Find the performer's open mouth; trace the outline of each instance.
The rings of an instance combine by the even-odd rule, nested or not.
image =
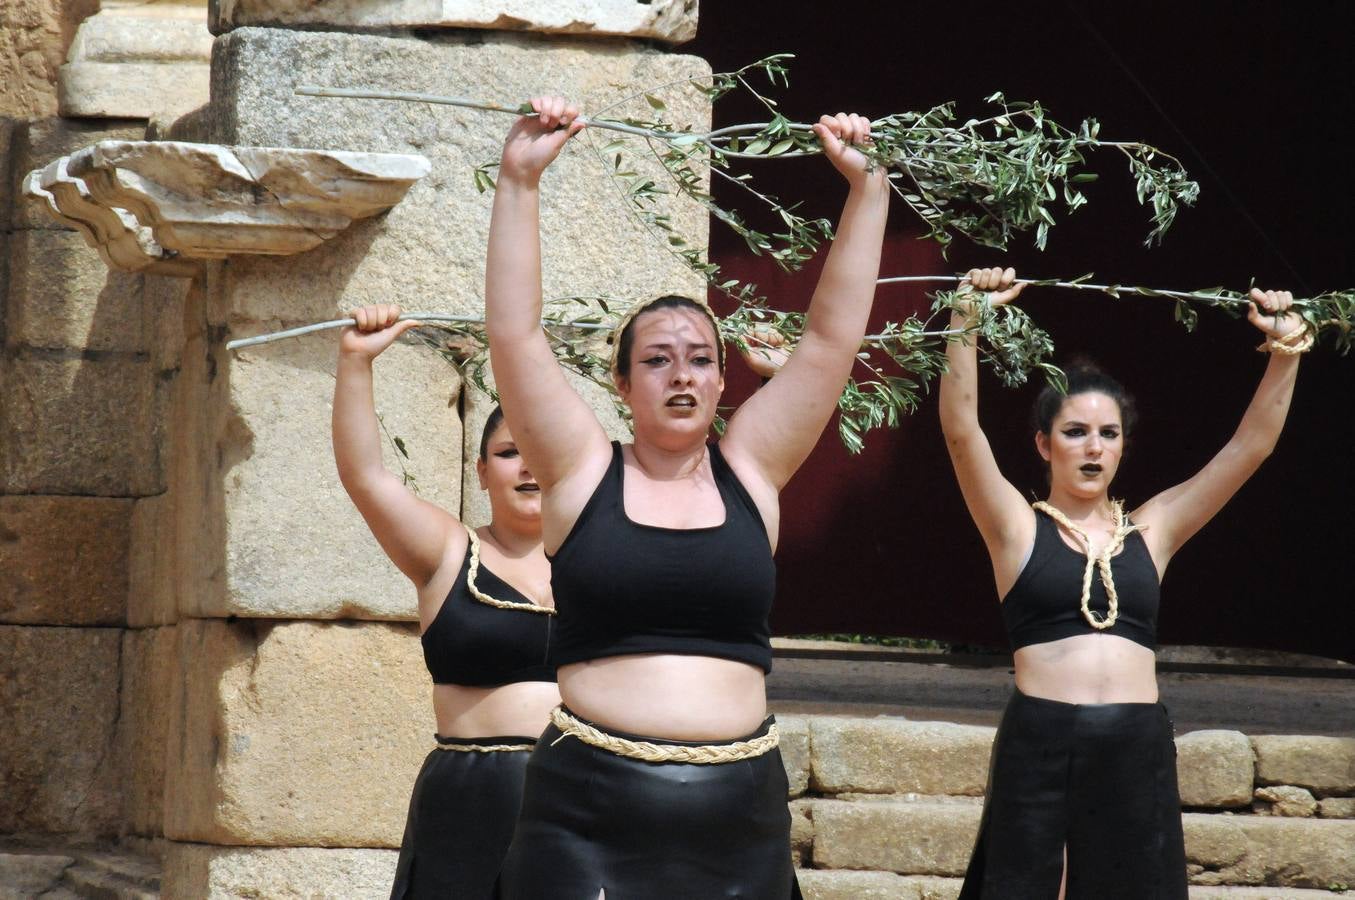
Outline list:
[[[697,401],[695,397],[689,394],[677,394],[667,400],[665,406],[676,408],[694,409],[697,405]]]
[[[1099,464],[1095,463],[1089,463],[1081,466],[1080,469],[1083,473],[1089,476],[1093,476],[1101,474],[1104,468]]]
[[[527,482],[517,486],[514,490],[521,493],[536,493],[540,490],[539,485],[534,482]]]

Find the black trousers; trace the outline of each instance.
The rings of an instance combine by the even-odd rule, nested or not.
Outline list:
[[[714,900],[731,897],[746,900],[789,900],[800,897],[790,854],[787,776],[777,749],[752,759],[719,764],[650,763],[616,755],[565,735],[551,724],[542,735],[528,765],[522,814],[503,869],[499,896],[505,900],[596,900],[603,889],[608,900]],[[684,743],[612,732],[618,736],[664,744]],[[765,734],[771,718],[749,738]]]
[[[1159,703],[1071,704],[1026,696],[1017,691],[1009,702],[995,740],[982,822],[960,899],[1055,900],[1067,850],[1067,900],[1187,900],[1186,868],[1172,726],[1165,707]]]
[[[522,801],[528,750],[484,752],[434,749],[427,755],[414,786],[390,900],[491,900],[501,864],[509,846]],[[441,746],[535,745],[536,738],[501,736],[469,739],[437,738]]]

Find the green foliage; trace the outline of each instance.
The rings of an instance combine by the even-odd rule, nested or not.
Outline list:
[[[787,88],[790,54],[776,54],[736,70],[645,88],[590,116],[586,136],[605,173],[636,220],[657,238],[660,246],[734,301],[735,309],[720,325],[726,339],[740,346],[753,325],[771,324],[795,342],[803,332],[804,316],[770,309],[756,285],[725,277],[700,242],[689,239],[675,224],[675,202],[694,202],[741,237],[752,253],[770,257],[785,271],[796,271],[834,234],[830,221],[799,215],[797,208],[757,189],[752,174],[735,170],[743,160],[817,155],[822,150],[809,125],[790,121],[760,83]],[[887,167],[891,187],[926,226],[929,236],[947,247],[957,235],[984,246],[1005,250],[1016,235],[1031,234],[1034,246],[1044,249],[1057,212],[1072,213],[1088,202],[1080,187],[1099,177],[1085,168],[1089,151],[1112,149],[1126,159],[1138,202],[1152,210],[1148,244],[1159,243],[1182,206],[1193,205],[1199,190],[1176,158],[1144,143],[1102,140],[1095,118],[1069,129],[1050,118],[1039,102],[1014,102],[995,92],[984,101],[998,108],[985,117],[958,122],[954,103],[884,116],[872,124],[873,145],[862,149],[874,163]],[[945,370],[945,342],[961,338],[976,340],[981,358],[1007,387],[1020,386],[1036,371],[1058,387],[1064,384],[1063,373],[1051,363],[1053,342],[1019,307],[983,305],[974,325],[962,333],[931,329],[931,324],[955,305],[954,292],[938,292],[929,317],[887,323],[880,334],[870,336],[857,359],[864,374],[849,380],[839,400],[839,434],[848,451],[859,452],[870,429],[897,426],[901,416],[914,413],[934,379]],[[560,363],[611,390],[608,355],[591,331],[613,324],[629,305],[597,298],[567,298],[546,311],[547,328]],[[706,131],[675,121],[681,98],[671,94],[691,89],[713,102],[740,90],[767,109],[769,120]],[[1066,282],[1049,279],[1035,284],[1175,300],[1175,317],[1190,331],[1198,324],[1197,306],[1213,307],[1237,316],[1247,303],[1245,295],[1219,289],[1189,293],[1116,285],[1089,285],[1084,277]],[[1320,338],[1330,335],[1341,354],[1351,348],[1355,292],[1331,292],[1295,305]],[[713,195],[711,179],[719,179],[780,226],[769,231],[753,226],[743,212]],[[482,352],[459,363],[470,380],[485,389]],[[481,191],[493,188],[492,163],[475,169],[475,185]],[[633,117],[605,118],[626,105],[644,104]],[[483,347],[483,332],[469,329]]]

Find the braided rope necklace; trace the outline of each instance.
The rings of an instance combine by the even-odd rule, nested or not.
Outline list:
[[[1118,618],[1118,597],[1112,574],[1110,560],[1123,545],[1126,538],[1134,532],[1142,530],[1145,526],[1129,524],[1123,510],[1123,501],[1111,501],[1111,514],[1116,526],[1113,535],[1099,554],[1093,554],[1091,541],[1086,531],[1074,523],[1061,511],[1044,501],[1037,501],[1032,504],[1033,508],[1046,513],[1057,523],[1082,540],[1085,546],[1087,561],[1083,576],[1081,596],[1081,611],[1084,618],[1094,629],[1103,630],[1112,627]],[[1098,571],[1108,599],[1108,611],[1105,618],[1101,620],[1089,606],[1092,573],[1094,568]]]
[[[476,584],[480,561],[480,539],[473,529],[467,528],[470,543],[469,550],[469,564],[467,576],[467,587],[473,598],[480,602],[499,608],[529,611],[549,615],[557,615],[556,609],[539,605],[532,602],[516,602],[499,600],[482,592]]]

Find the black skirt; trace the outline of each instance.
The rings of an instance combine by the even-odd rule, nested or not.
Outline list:
[[[415,781],[391,896],[392,900],[491,900],[502,861],[510,843],[521,804],[526,766],[536,739],[512,736],[465,739],[437,738],[440,746],[523,746],[527,749],[489,751],[435,749],[428,754]]]
[[[787,778],[778,749],[755,757],[721,764],[653,763],[620,756],[585,743],[550,725],[542,735],[528,764],[522,816],[503,868],[499,898],[503,900],[596,900],[602,890],[608,900],[710,900],[729,897],[750,900],[788,900],[801,897],[791,860]],[[621,737],[677,746],[686,743],[610,732]],[[769,717],[760,730],[742,740],[766,734],[773,720]]]
[[[1067,850],[1067,900],[1187,900],[1186,866],[1172,724],[1161,703],[1072,704],[1026,696],[1017,691],[1009,702],[995,740],[980,830],[959,900],[1055,900]]]

